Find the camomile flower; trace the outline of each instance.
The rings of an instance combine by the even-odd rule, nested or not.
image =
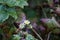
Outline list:
[[[29,23],[30,25],[30,21],[29,20],[25,20],[24,23],[28,25]]]
[[[30,21],[29,20],[25,20],[24,22],[19,25],[19,28],[23,29],[24,27],[25,29],[25,25],[29,25],[30,28],[32,28],[32,26],[28,24],[30,24]]]
[[[22,22],[19,26],[19,28],[23,29],[25,26],[24,22],[23,24]]]

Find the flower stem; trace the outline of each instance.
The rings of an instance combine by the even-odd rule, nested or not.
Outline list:
[[[51,33],[50,31],[48,34],[47,40],[49,40]]]
[[[40,6],[42,9],[43,14],[46,19],[47,17],[47,15],[45,11],[44,11],[42,6]]]
[[[43,40],[41,36],[33,29],[31,30],[38,36],[40,40]]]

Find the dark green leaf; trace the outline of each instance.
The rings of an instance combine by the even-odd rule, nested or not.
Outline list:
[[[4,12],[0,12],[0,23],[5,21],[5,20],[9,18],[9,15],[8,14]]]

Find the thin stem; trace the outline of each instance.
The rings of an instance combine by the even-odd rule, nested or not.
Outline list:
[[[50,38],[51,32],[49,32],[48,35],[47,40],[51,39]]]
[[[46,12],[44,11],[42,6],[39,7],[41,7],[45,18],[47,18]]]
[[[55,20],[55,17],[52,17],[52,18],[57,26],[59,28],[60,28],[60,24]]]
[[[38,36],[40,40],[43,40],[41,36],[33,29],[31,30]]]
[[[43,11],[43,7],[42,10],[45,17],[46,19],[47,17],[47,16],[44,10]]]

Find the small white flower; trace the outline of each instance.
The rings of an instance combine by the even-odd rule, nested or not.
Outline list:
[[[24,22],[23,24],[22,22],[19,26],[19,28],[23,29],[25,26]]]
[[[30,25],[30,21],[29,20],[25,20],[24,23],[28,25],[29,23]]]

